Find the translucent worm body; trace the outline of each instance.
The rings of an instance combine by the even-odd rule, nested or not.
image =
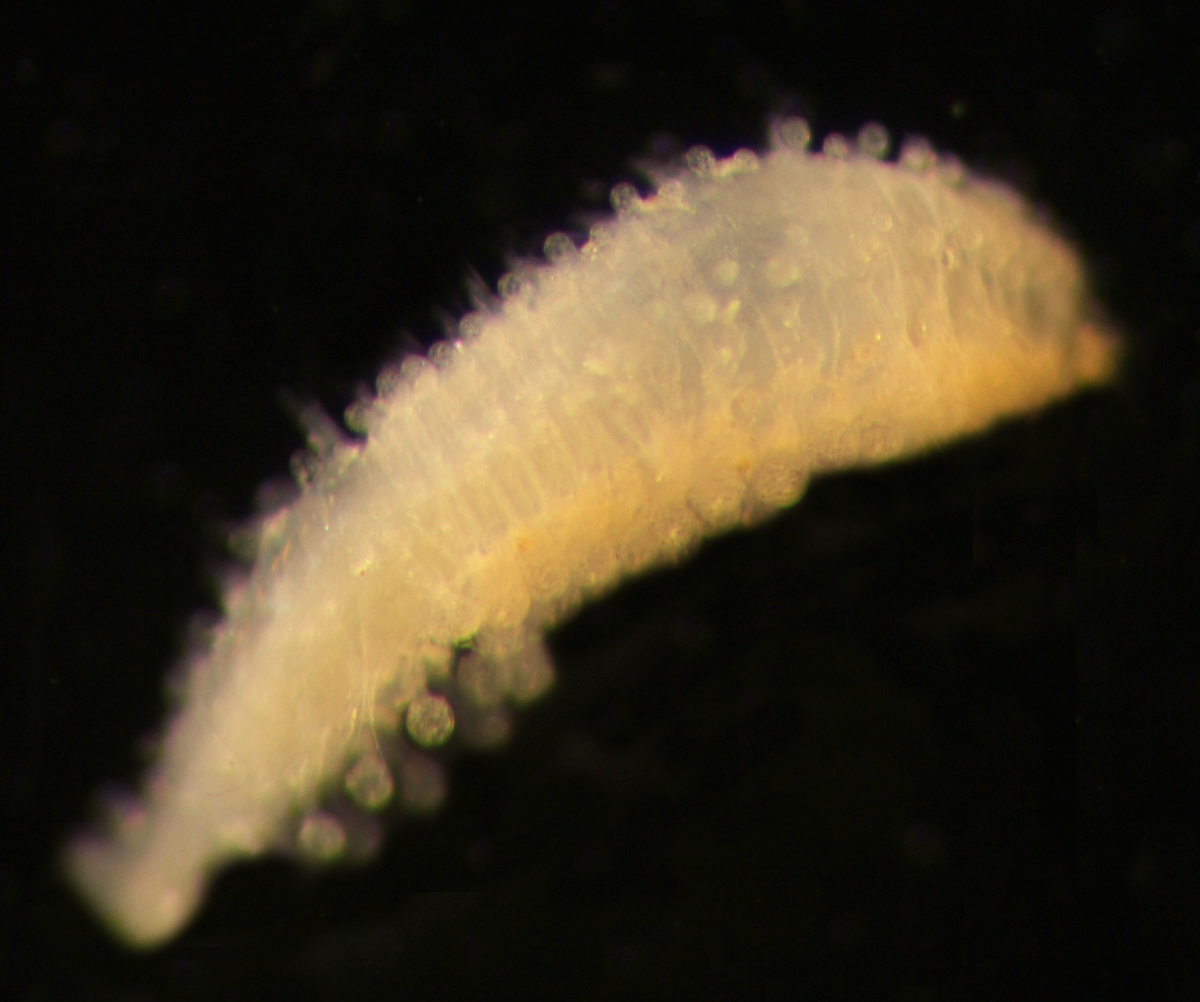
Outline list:
[[[544,628],[629,575],[682,556],[703,537],[755,522],[794,502],[813,473],[912,455],[1108,378],[1115,367],[1116,342],[1093,319],[1079,257],[1013,194],[912,142],[894,164],[881,161],[887,134],[868,125],[854,148],[835,135],[820,155],[806,152],[807,126],[794,120],[779,125],[771,151],[717,160],[703,148],[689,153],[687,170],[663,173],[646,200],[626,185],[614,190],[617,217],[595,228],[582,249],[563,234],[547,240],[547,264],[526,266],[501,282],[502,301],[461,321],[461,336],[381,377],[378,396],[347,415],[366,440],[351,443],[314,416],[299,498],[255,527],[253,568],[224,595],[225,619],[184,665],[181,702],[137,805],[112,814],[106,833],[78,838],[67,854],[72,879],[120,937],[137,946],[172,937],[197,909],[212,873],[230,860],[295,845],[312,858],[337,858],[353,840],[335,816],[317,810],[321,797],[340,784],[365,811],[379,808],[399,789],[412,808],[433,807],[441,796],[440,775],[416,750],[443,742],[455,728],[482,745],[504,737],[504,703],[531,700],[550,684],[553,672],[540,639]],[[378,736],[404,730],[406,754],[383,753]]]

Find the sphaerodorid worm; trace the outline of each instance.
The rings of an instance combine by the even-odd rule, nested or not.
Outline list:
[[[331,422],[310,414],[310,451],[298,467],[299,497],[252,527],[250,566],[223,595],[224,617],[182,666],[179,704],[137,800],[109,810],[101,831],[76,838],[66,854],[71,879],[120,939],[145,947],[172,937],[199,907],[212,874],[233,859],[286,850],[319,860],[366,854],[377,840],[369,816],[391,802],[426,811],[442,799],[444,777],[428,750],[451,738],[488,746],[507,734],[507,707],[536,698],[553,680],[541,631],[627,576],[678,558],[705,537],[755,522],[796,501],[813,474],[919,453],[1112,376],[1118,344],[1096,317],[1079,256],[1016,195],[913,140],[889,163],[885,131],[867,125],[853,144],[836,134],[810,154],[806,124],[778,122],[768,153],[741,150],[725,160],[696,147],[681,168],[657,172],[652,197],[620,185],[612,192],[616,217],[594,227],[582,247],[563,233],[546,240],[546,263],[522,265],[501,281],[499,299],[460,320],[457,336],[381,375],[376,396],[351,408],[346,420],[363,438],[350,440]]]

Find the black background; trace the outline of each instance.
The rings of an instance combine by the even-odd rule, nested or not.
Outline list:
[[[0,979],[20,999],[469,998],[1158,999],[1200,998],[1197,598],[1200,302],[1200,22],[1193,4],[600,2],[464,5],[411,0],[231,4],[6,3],[0,16],[0,101],[3,105],[3,412],[10,667],[4,670]],[[57,879],[56,854],[102,782],[139,774],[136,740],[162,718],[161,680],[223,560],[222,525],[249,512],[258,483],[283,472],[300,438],[278,401],[283,388],[338,412],[411,339],[428,344],[468,303],[462,278],[472,269],[493,285],[509,253],[532,254],[577,211],[602,208],[612,183],[636,178],[628,157],[706,143],[721,153],[762,142],[768,113],[803,112],[819,136],[878,119],[897,137],[918,132],[1046,203],[1091,261],[1098,290],[1132,344],[1126,382],[918,463],[823,481],[776,523],[708,545],[692,564],[627,585],[551,637],[562,675],[556,694],[526,714],[506,751],[455,758],[449,804],[435,820],[400,824],[374,867],[312,876],[283,863],[262,862],[224,874],[197,922],[162,952],[137,956],[111,944]]]

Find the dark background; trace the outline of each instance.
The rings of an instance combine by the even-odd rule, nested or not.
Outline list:
[[[1200,24],[1194,4],[599,2],[467,5],[398,0],[87,5],[13,0],[0,9],[4,524],[10,641],[0,719],[0,989],[17,999],[465,998],[1184,999],[1200,997],[1198,546],[1200,414]],[[300,438],[278,401],[281,388],[322,401],[334,415],[411,339],[428,344],[468,303],[462,278],[472,269],[494,284],[509,252],[526,254],[633,174],[628,157],[706,143],[721,153],[762,142],[769,112],[803,112],[819,135],[878,119],[897,137],[918,132],[1045,202],[1092,262],[1097,288],[1132,344],[1126,382],[920,462],[823,481],[776,523],[708,545],[692,564],[626,586],[551,637],[562,675],[557,693],[526,714],[506,751],[454,757],[450,802],[435,820],[401,824],[374,867],[314,875],[261,861],[223,875],[198,921],[162,952],[135,956],[110,943],[57,880],[55,855],[103,782],[138,775],[137,739],[162,719],[161,680],[225,555],[221,526],[248,513],[258,483],[283,472]]]

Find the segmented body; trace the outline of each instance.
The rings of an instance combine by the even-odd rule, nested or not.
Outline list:
[[[187,666],[182,702],[138,807],[116,819],[107,838],[80,840],[70,855],[75,879],[118,933],[134,944],[152,944],[172,935],[197,908],[210,875],[229,859],[265,852],[297,837],[312,853],[334,855],[345,846],[335,821],[312,814],[322,794],[344,780],[367,808],[387,801],[397,763],[378,744],[408,719],[408,744],[437,743],[451,727],[450,708],[428,692],[453,687],[461,730],[484,744],[504,734],[503,703],[535,697],[552,678],[540,633],[585,599],[654,564],[677,559],[705,536],[754,522],[795,501],[813,473],[910,455],[1055,399],[1112,371],[1113,343],[1089,321],[1082,268],[1076,254],[1007,189],[970,178],[915,144],[894,164],[878,162],[880,131],[864,129],[857,153],[835,139],[821,156],[805,153],[803,125],[791,122],[762,159],[745,150],[722,162],[693,150],[690,170],[662,176],[651,198],[618,188],[618,217],[594,230],[582,249],[562,235],[547,241],[549,263],[519,271],[502,283],[503,301],[462,321],[461,337],[381,378],[380,394],[351,415],[367,439],[353,443],[322,434],[299,499],[261,524],[253,570],[226,594],[227,617]]]

